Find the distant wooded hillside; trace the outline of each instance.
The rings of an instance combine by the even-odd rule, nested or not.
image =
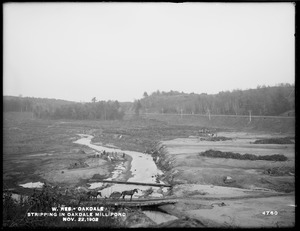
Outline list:
[[[97,119],[110,120],[119,119],[123,119],[124,113],[118,101],[102,101],[96,102],[95,97],[93,102],[89,103],[81,103],[69,101],[52,99],[34,98],[28,97],[24,97],[4,96],[3,100],[4,104],[4,111],[32,112],[36,118],[57,119],[90,119],[92,120]]]
[[[201,114],[248,115],[250,110],[253,115],[276,116],[278,115],[294,116],[295,104],[295,89],[294,85],[286,84],[279,84],[276,86],[269,87],[264,86],[260,86],[255,89],[227,91],[212,95],[204,94],[189,94],[176,91],[164,92],[156,91],[149,95],[145,92],[142,99],[133,102],[103,101],[96,102],[95,96],[90,103],[81,103],[63,100],[39,98],[25,97],[3,96],[4,111],[9,111],[32,112],[38,118],[61,119],[100,119],[107,120],[122,119],[126,112],[134,113],[138,115],[140,112],[144,113]]]
[[[205,114],[209,113],[213,114],[234,115],[248,115],[250,110],[253,115],[264,115],[268,116],[280,115],[289,111],[292,113],[295,108],[294,86],[289,84],[279,84],[276,86],[270,87],[260,86],[255,89],[227,91],[212,95],[204,94],[193,94],[195,93],[188,94],[176,91],[164,92],[157,91],[149,95],[145,92],[143,98],[139,102],[143,106],[139,108],[142,112],[155,113],[176,113],[199,114]]]
[[[22,112],[23,111],[28,111],[32,112],[33,111],[38,107],[47,108],[51,110],[63,105],[66,105],[76,103],[74,102],[65,100],[57,99],[40,98],[28,97],[5,96],[4,96],[3,99],[3,107],[4,111],[18,111]]]

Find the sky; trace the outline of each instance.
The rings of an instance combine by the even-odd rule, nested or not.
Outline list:
[[[280,83],[295,83],[295,7],[293,3],[4,3],[3,8],[3,94],[14,96],[52,98],[88,102],[94,97],[98,100],[117,100],[121,102],[132,101],[142,98],[145,91],[149,94],[157,90],[215,94],[221,91],[255,88],[259,85],[274,85]]]

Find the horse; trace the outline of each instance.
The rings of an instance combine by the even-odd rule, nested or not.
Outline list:
[[[109,198],[118,199],[122,196],[122,193],[118,192],[114,191],[116,192],[111,193],[111,196],[110,194]]]
[[[122,193],[123,198],[125,201],[125,196],[128,195],[132,196],[131,197],[130,201],[131,199],[132,201],[132,197],[135,192],[137,193],[138,191],[138,189],[132,189],[134,190],[124,191]]]
[[[92,198],[95,197],[97,201],[97,199],[99,194],[102,198],[102,196],[101,192],[92,191],[88,191],[87,194],[88,198]]]

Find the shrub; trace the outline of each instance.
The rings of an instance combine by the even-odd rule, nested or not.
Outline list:
[[[229,152],[225,152],[214,150],[207,150],[207,151],[199,153],[200,157],[201,156],[216,158],[228,158],[232,159],[251,160],[258,160],[277,161],[286,161],[288,158],[285,156],[281,154],[267,155],[259,156],[252,154],[242,154]]]
[[[254,144],[292,144],[295,142],[291,141],[295,138],[291,137],[285,137],[281,138],[274,138],[264,139],[256,140],[256,141],[252,143]]]

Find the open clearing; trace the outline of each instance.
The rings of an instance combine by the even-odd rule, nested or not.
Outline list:
[[[257,139],[256,133],[241,134],[234,132],[235,137],[241,136],[241,139],[237,138],[233,140],[212,142],[206,141],[200,141],[194,138],[183,138],[167,141],[161,143],[166,146],[167,156],[173,160],[173,174],[174,181],[176,182],[207,184],[245,188],[266,188],[283,192],[290,192],[294,190],[294,166],[295,160],[294,154],[295,152],[293,144],[287,144],[283,145],[271,144],[265,145],[251,144],[250,142]],[[268,155],[281,154],[287,157],[288,161],[243,160],[222,158],[214,158],[199,156],[199,153],[210,149],[243,154]],[[265,171],[277,167],[282,170],[288,169],[291,171],[279,176],[273,176]],[[229,184],[224,182],[224,177],[230,176],[235,181]]]
[[[162,151],[158,155],[159,159],[155,162],[164,173],[159,180],[174,185],[171,197],[184,197],[181,201],[173,205],[164,205],[159,208],[178,218],[187,217],[198,220],[207,227],[292,227],[295,222],[295,176],[295,144],[252,144],[255,140],[267,138],[294,136],[294,127],[291,121],[273,119],[254,122],[250,125],[244,121],[234,121],[232,117],[226,121],[224,117],[217,121],[214,117],[211,122],[206,118],[185,117],[167,118],[162,116],[143,118],[126,118],[122,121],[63,121],[32,119],[31,115],[24,113],[4,113],[4,134],[3,177],[4,187],[12,189],[17,193],[30,195],[33,190],[19,186],[31,182],[44,182],[54,185],[58,185],[61,189],[81,187],[87,189],[91,186],[90,179],[107,179],[111,177],[116,166],[123,166],[119,179],[128,180],[132,175],[128,170],[133,160],[129,158],[112,162],[102,158],[95,158],[96,150],[73,142],[80,138],[77,134],[93,135],[92,143],[108,147],[118,147],[119,149],[140,152],[162,147]],[[287,161],[242,160],[232,159],[203,157],[198,154],[210,149],[243,154],[268,155],[281,154],[287,157]],[[204,127],[216,129],[218,135],[233,139],[224,141],[214,141],[200,140],[197,135],[199,130]],[[266,210],[279,212],[277,216],[266,216],[261,213]]]
[[[181,183],[173,188],[174,195],[179,196],[185,196],[189,198],[194,198],[203,195],[199,199],[199,206],[195,206],[195,200],[190,201],[188,200],[182,205],[178,205],[174,207],[162,206],[162,208],[172,214],[180,214],[207,222],[207,226],[222,227],[291,227],[295,222],[295,196],[294,194],[273,198],[269,198],[256,194],[262,192],[274,193],[279,192],[286,193],[293,192],[295,187],[294,171],[295,157],[294,144],[286,144],[282,145],[274,144],[263,144],[259,145],[250,143],[261,137],[267,137],[271,136],[267,134],[247,133],[241,133],[237,132],[231,133],[226,132],[219,135],[235,138],[233,140],[210,142],[212,141],[199,141],[199,139],[193,137],[176,139],[162,142],[165,147],[166,156],[172,161],[174,167],[169,175],[175,183]],[[199,156],[199,153],[209,149],[244,154],[266,155],[281,154],[287,157],[287,161],[243,160],[220,158],[214,158]],[[275,168],[276,167],[283,173],[278,175],[271,174],[266,170]],[[273,216],[268,216],[261,214],[265,211],[277,211],[279,215]],[[231,181],[227,182],[223,180],[230,176]],[[202,202],[209,198],[212,200]],[[252,198],[251,194],[257,198]]]

